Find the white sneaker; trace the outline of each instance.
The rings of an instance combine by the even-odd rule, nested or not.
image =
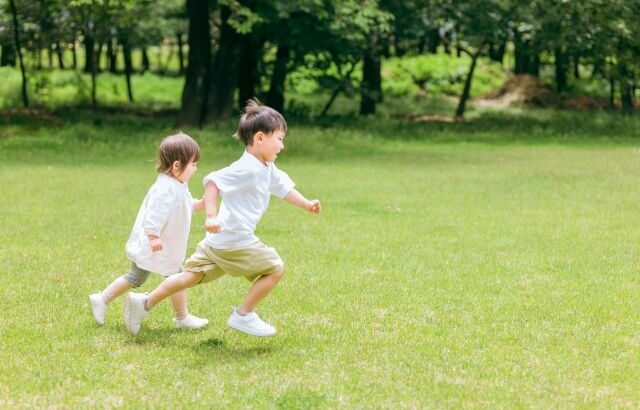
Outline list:
[[[174,320],[176,328],[195,329],[200,329],[205,327],[208,323],[208,319],[201,318],[188,314],[185,318],[181,320],[175,319]]]
[[[104,325],[106,312],[109,306],[104,302],[102,298],[101,293],[96,293],[89,296],[90,306],[95,320],[99,326]]]
[[[134,335],[138,334],[142,323],[148,314],[148,312],[144,307],[146,299],[148,297],[146,293],[139,293],[129,292],[125,300],[124,307],[124,318],[125,326],[130,334]]]
[[[260,319],[257,313],[253,312],[247,314],[243,316],[237,313],[237,309],[233,309],[233,311],[227,322],[227,325],[235,329],[248,334],[256,336],[272,336],[276,334],[276,329],[272,326]]]

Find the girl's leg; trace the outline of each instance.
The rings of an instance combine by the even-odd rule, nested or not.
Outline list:
[[[236,310],[241,316],[254,311],[259,303],[274,289],[284,274],[284,267],[280,267],[272,274],[262,276],[253,283],[241,306],[239,306]]]
[[[187,293],[185,289],[174,294],[170,296],[172,306],[174,311],[175,318],[178,320],[182,320],[186,318],[188,314],[187,303]]]
[[[204,273],[200,272],[196,273],[192,272],[181,272],[183,273],[171,276],[166,279],[146,297],[145,310],[149,311],[160,302],[168,297],[186,289],[194,286],[201,282],[204,277]]]
[[[104,303],[108,305],[116,298],[131,289],[133,285],[123,277],[120,277],[115,280],[106,288],[101,292],[101,296]]]

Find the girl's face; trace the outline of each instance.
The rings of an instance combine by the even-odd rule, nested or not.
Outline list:
[[[197,162],[191,160],[184,169],[180,173],[179,166],[179,162],[175,161],[172,168],[172,175],[181,182],[184,183],[188,182],[189,180],[197,170]]]

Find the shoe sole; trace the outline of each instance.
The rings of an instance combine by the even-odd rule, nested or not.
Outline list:
[[[131,307],[130,304],[130,299],[128,294],[125,298],[124,305],[124,321],[125,327],[130,334],[134,335],[134,334],[130,326],[129,315]]]
[[[175,327],[178,329],[198,330],[205,328],[208,324],[208,321],[201,326],[199,327],[190,327],[178,325],[174,320]]]
[[[273,336],[277,333],[275,331],[272,333],[259,333],[246,328],[241,326],[239,326],[231,322],[227,322],[227,325],[232,328],[239,331],[253,336],[262,337],[268,337]]]
[[[103,326],[104,325],[104,321],[102,322],[99,321],[95,313],[93,301],[92,300],[90,295],[89,297],[89,302],[92,314],[92,315],[94,318],[94,319],[99,326]]]

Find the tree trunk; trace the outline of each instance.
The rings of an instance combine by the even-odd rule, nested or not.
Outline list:
[[[633,82],[631,77],[630,79],[630,73],[625,63],[619,63],[620,85],[621,107],[623,114],[628,115],[633,115],[635,111],[635,108],[632,88],[634,87]]]
[[[47,48],[47,52],[48,66],[49,69],[53,69],[54,65],[53,50],[53,45],[51,44],[49,44]]]
[[[14,42],[11,38],[7,38],[5,42],[3,42],[2,47],[2,53],[0,59],[0,66],[8,66],[12,67],[16,65],[16,52]]]
[[[580,79],[580,72],[579,68],[580,64],[580,54],[576,52],[573,56],[573,75],[575,79]]]
[[[22,96],[24,108],[29,106],[29,101],[27,91],[27,79],[24,65],[19,36],[19,29],[17,13],[15,4],[13,0],[9,0],[9,2],[13,20],[14,38],[14,43],[16,52],[17,51],[22,78]]]
[[[482,51],[482,47],[479,47],[475,53],[471,55],[472,59],[471,65],[468,72],[465,82],[462,94],[460,98],[458,106],[455,113],[455,117],[458,119],[462,119],[464,115],[465,111],[466,103],[470,96],[470,92],[474,73],[477,61]]]
[[[41,70],[42,68],[42,49],[38,46],[34,51],[35,66],[37,70]]]
[[[226,5],[221,8],[221,20],[220,35],[218,43],[218,49],[212,69],[209,88],[208,107],[207,118],[212,120],[230,117],[234,106],[233,101],[234,95],[237,85],[239,64],[241,49],[238,45],[242,43],[242,36],[228,23],[231,16],[231,10]]]
[[[288,45],[281,44],[278,47],[274,69],[270,84],[270,88],[266,98],[267,105],[275,109],[280,112],[284,112],[284,98],[285,84],[287,73],[287,66],[290,55],[290,49]]]
[[[566,90],[567,84],[568,59],[566,52],[559,48],[554,49],[555,61],[555,68],[556,90],[557,92],[561,93]]]
[[[238,70],[238,89],[239,93],[238,106],[241,111],[244,107],[247,100],[255,97],[255,92],[259,77],[259,64],[261,57],[264,41],[264,37],[259,34],[250,34],[243,36],[242,50]]]
[[[613,75],[609,75],[609,84],[610,88],[609,91],[610,91],[609,96],[609,106],[611,110],[615,109],[615,80]]]
[[[59,67],[60,69],[64,69],[65,68],[63,54],[63,50],[61,45],[60,42],[57,42],[56,45],[56,51],[58,62]]]
[[[144,73],[150,69],[150,63],[146,47],[141,48],[142,58],[142,68],[141,72]]]
[[[493,61],[500,62],[498,63],[503,64],[505,51],[506,51],[506,41],[503,41],[497,45],[493,44],[491,44],[490,43],[488,52],[489,58]]]
[[[115,40],[111,38],[110,37],[107,41],[107,50],[108,68],[109,72],[114,74],[117,73],[117,54],[115,49],[114,48],[114,44]],[[117,48],[117,43],[116,46]]]
[[[189,51],[180,111],[178,119],[181,124],[187,124],[201,126],[205,119],[207,104],[209,81],[209,72],[211,61],[211,45],[209,21],[209,0],[187,0],[187,12],[189,21],[188,36]]]
[[[182,76],[183,75],[185,71],[184,62],[184,55],[182,33],[177,33],[176,35],[177,39],[178,51],[179,68],[179,72]]]
[[[123,52],[124,68],[127,90],[129,102],[134,102],[134,100],[131,82],[131,76],[133,72],[132,57],[132,52],[131,48],[129,44],[129,40],[128,36],[123,36],[119,42],[121,43]]]
[[[75,41],[72,44],[72,49],[71,47],[72,55],[72,66],[74,70],[77,69],[77,53]]]
[[[437,53],[437,49],[440,44],[441,40],[438,27],[433,29],[429,30],[428,37],[428,45],[427,50],[428,52],[433,54]]]
[[[97,50],[95,54],[95,61],[94,59],[95,69],[97,73],[101,72],[102,70],[101,64],[104,45],[104,43],[100,42],[98,44]]]
[[[345,90],[350,81],[351,75],[355,68],[357,64],[353,63],[347,73],[343,76],[342,80],[338,86],[334,90],[330,98],[321,112],[320,117],[324,117],[328,112],[337,97],[341,92]]]
[[[95,44],[93,36],[89,33],[85,33],[84,37],[85,57],[85,63],[84,72],[88,73],[92,73],[94,70],[93,66],[95,62],[95,50],[94,48]]]
[[[360,109],[359,114],[363,116],[374,114],[376,109],[376,104],[382,100],[381,83],[381,61],[377,39],[373,39],[368,49],[364,51],[363,60],[362,80],[360,88],[361,94]]]

